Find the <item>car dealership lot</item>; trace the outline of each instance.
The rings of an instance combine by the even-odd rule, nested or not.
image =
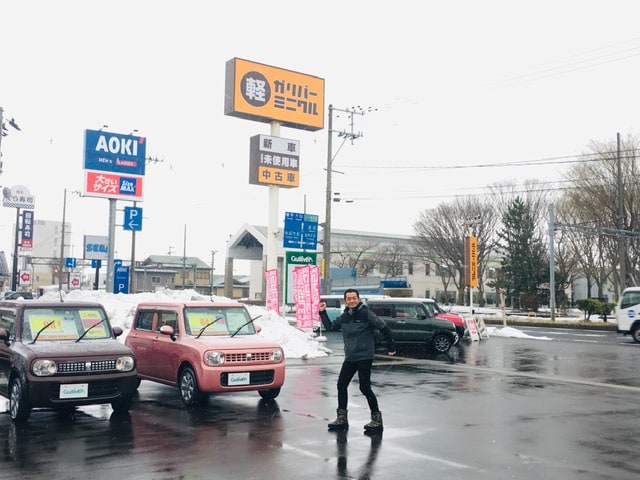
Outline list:
[[[206,407],[186,409],[176,388],[143,381],[128,417],[112,416],[109,408],[97,406],[81,407],[73,418],[61,419],[48,412],[34,412],[28,425],[15,427],[6,414],[0,414],[0,439],[5,439],[0,460],[0,478],[83,478],[90,469],[94,478],[193,478],[299,479],[303,467],[305,478],[425,478],[425,472],[440,479],[583,478],[616,479],[637,478],[640,419],[636,414],[640,380],[636,374],[640,351],[629,338],[612,337],[616,343],[493,337],[479,342],[463,342],[444,354],[402,349],[398,358],[382,356],[376,360],[372,377],[386,421],[382,437],[363,436],[362,427],[369,417],[366,402],[355,385],[350,390],[350,430],[342,436],[326,431],[326,424],[335,414],[335,384],[342,359],[340,332],[327,332],[327,345],[335,354],[310,360],[288,359],[286,381],[277,400],[264,401],[252,392],[210,396]]]

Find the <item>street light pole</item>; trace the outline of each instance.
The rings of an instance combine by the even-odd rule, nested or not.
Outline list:
[[[12,285],[11,287],[12,291],[17,291],[17,283],[19,273],[18,270],[19,239],[20,225],[20,208],[16,208],[16,219],[15,232],[14,247],[12,275]]]
[[[466,239],[465,237],[465,262],[471,262],[470,253],[471,252],[467,252],[466,242],[470,241],[467,229],[471,228],[471,233],[475,238],[476,234],[476,226],[482,223],[480,216],[476,216],[471,220],[466,221],[463,223],[463,227],[465,230]],[[474,313],[473,304],[473,286],[469,280],[469,304],[471,308],[471,312]],[[469,263],[465,266],[470,271],[472,267]],[[470,274],[468,279],[470,280]],[[466,254],[469,253],[469,255]]]

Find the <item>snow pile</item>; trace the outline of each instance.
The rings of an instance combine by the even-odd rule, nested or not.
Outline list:
[[[62,292],[63,300],[92,301],[100,303],[104,306],[112,325],[123,327],[124,333],[121,339],[125,338],[131,328],[136,307],[139,302],[148,301],[211,301],[236,302],[225,297],[211,296],[202,295],[193,290],[172,290],[167,289],[156,292],[150,292],[135,294],[113,294],[102,291],[88,290],[73,290],[67,293]],[[247,306],[252,319],[256,317],[255,324],[261,328],[259,335],[267,339],[272,340],[281,345],[287,358],[312,358],[326,356],[333,352],[317,341],[313,333],[303,331],[289,324],[288,320],[274,312],[258,306]],[[60,292],[48,292],[38,299],[45,301],[55,301],[60,300],[61,296]]]

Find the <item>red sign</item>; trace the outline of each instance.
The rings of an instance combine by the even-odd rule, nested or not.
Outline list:
[[[86,175],[85,180],[85,192],[87,196],[93,196],[136,201],[141,201],[143,194],[143,181],[144,177],[140,176],[128,175],[112,174],[104,172],[85,170]]]
[[[80,283],[78,278],[73,278],[71,281],[72,286],[76,287],[79,286],[79,282]]]
[[[30,272],[26,271],[22,271],[19,276],[21,285],[29,285],[30,283],[30,279],[31,275]]]

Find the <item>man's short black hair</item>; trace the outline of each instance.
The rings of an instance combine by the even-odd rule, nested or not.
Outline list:
[[[357,289],[353,288],[349,288],[344,291],[344,293],[343,297],[346,301],[346,297],[348,293],[355,293],[357,296],[359,300],[360,297],[359,292]]]

